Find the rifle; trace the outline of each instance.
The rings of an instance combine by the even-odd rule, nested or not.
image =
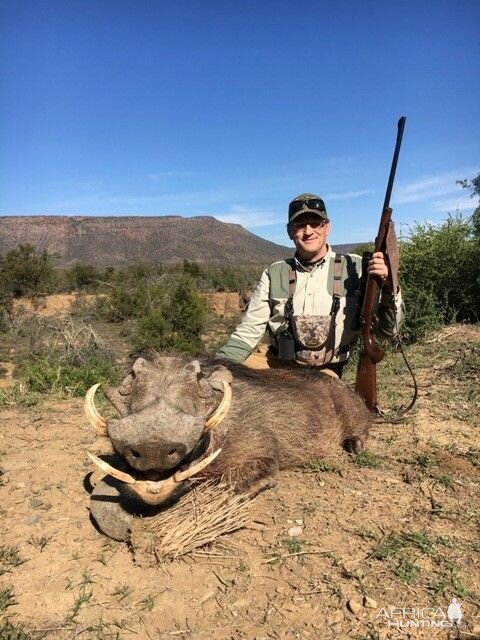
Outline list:
[[[364,298],[360,316],[363,347],[360,354],[356,377],[355,390],[364,400],[371,412],[380,413],[377,401],[376,365],[383,359],[385,352],[376,345],[373,336],[373,329],[374,311],[378,303],[381,287],[378,277],[367,275]],[[389,206],[406,119],[403,115],[398,121],[398,129],[396,143],[381,216],[378,234],[375,240],[375,252],[385,252],[387,247],[387,236],[392,223],[391,219],[392,210]]]

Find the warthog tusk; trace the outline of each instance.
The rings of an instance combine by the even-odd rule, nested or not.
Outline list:
[[[97,456],[89,452],[87,452],[88,457],[103,471],[107,474],[125,483],[130,484],[135,484],[136,482],[135,478],[129,474],[123,472],[115,468]]]
[[[107,422],[99,413],[95,406],[94,399],[96,391],[101,383],[97,383],[88,390],[85,397],[84,410],[86,416],[89,422],[97,432],[102,435],[108,435],[107,426]]]
[[[227,381],[222,381],[223,390],[224,394],[221,401],[219,405],[215,411],[209,418],[206,422],[204,430],[206,432],[218,426],[225,417],[230,407],[232,398],[232,390],[230,385]]]
[[[129,485],[142,501],[152,505],[159,504],[170,497],[179,484],[201,471],[211,463],[220,453],[222,449],[218,449],[201,461],[182,472],[177,472],[169,478],[159,481],[137,480],[132,476],[113,467],[90,452],[87,453],[90,459],[103,471],[107,474]]]
[[[216,450],[208,456],[196,464],[185,470],[181,472],[177,472],[173,477],[176,482],[180,482],[189,478],[196,474],[202,470],[210,464],[221,452],[221,448]]]

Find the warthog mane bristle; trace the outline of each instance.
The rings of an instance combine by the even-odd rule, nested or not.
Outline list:
[[[233,485],[223,482],[210,481],[200,483],[171,507],[148,519],[135,518],[130,539],[136,563],[154,565],[186,555],[199,548],[215,542],[219,537],[244,527],[251,523],[250,512],[251,499],[247,495],[235,493]]]

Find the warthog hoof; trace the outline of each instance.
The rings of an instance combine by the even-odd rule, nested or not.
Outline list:
[[[133,515],[124,509],[125,502],[130,499],[122,493],[122,483],[115,479],[108,476],[98,482],[92,492],[90,500],[90,513],[92,518],[102,533],[115,540],[120,541],[124,541],[128,539]]]
[[[343,442],[343,446],[345,450],[349,453],[357,455],[363,451],[364,447],[364,440],[360,437],[352,437],[347,439]]]

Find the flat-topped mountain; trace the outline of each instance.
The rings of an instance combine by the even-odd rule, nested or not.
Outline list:
[[[175,216],[3,216],[0,220],[0,254],[4,254],[20,244],[30,244],[55,256],[57,266],[69,266],[78,262],[86,263],[101,267],[125,265],[139,263],[174,263],[186,260],[214,264],[266,264],[293,255],[293,248],[276,244],[259,237],[245,229],[241,225],[221,222],[209,216],[187,218]],[[350,250],[356,245],[340,245],[335,248],[343,253]]]
[[[108,216],[101,217],[47,216],[2,216],[0,220],[0,253],[5,253],[21,243],[27,243],[56,256],[58,266],[68,266],[80,261],[98,266],[123,265],[138,263],[173,263],[187,260],[214,264],[267,263],[293,254],[292,248],[275,244],[250,233],[240,225],[221,222],[210,216],[187,218],[179,216]]]

